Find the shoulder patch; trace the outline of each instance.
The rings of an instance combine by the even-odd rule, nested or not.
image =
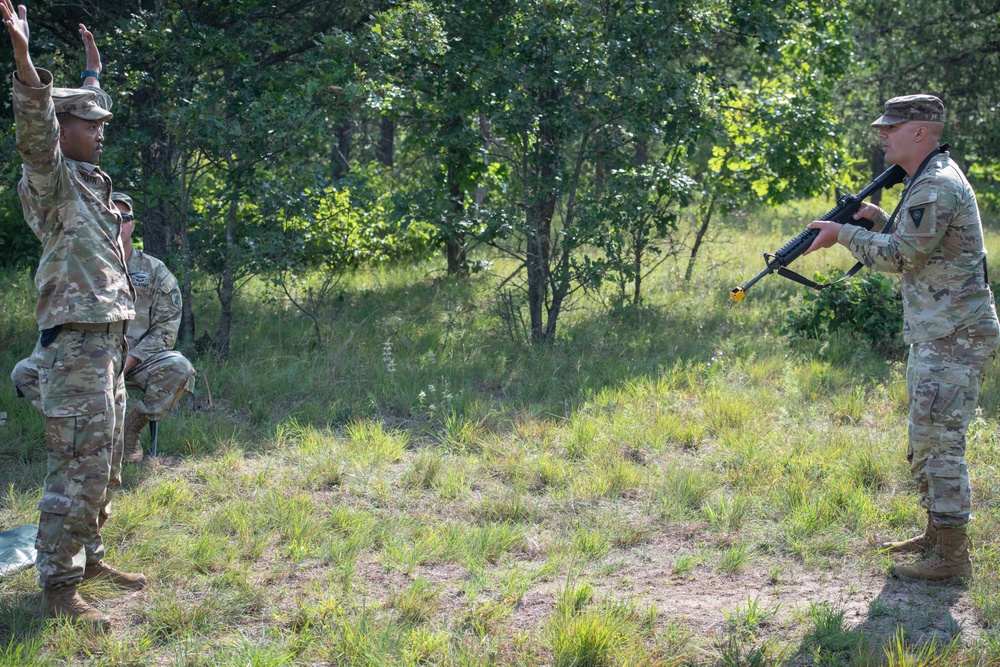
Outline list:
[[[909,214],[913,222],[915,228],[919,229],[921,221],[925,211],[925,207],[918,208],[909,210]]]

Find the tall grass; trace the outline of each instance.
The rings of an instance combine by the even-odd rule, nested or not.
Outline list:
[[[144,593],[123,595],[105,586],[84,586],[84,595],[115,617],[115,633],[103,638],[40,617],[34,571],[16,573],[0,585],[0,664],[367,665],[786,665],[993,664],[1000,655],[997,527],[1000,523],[1000,457],[997,453],[1000,379],[989,375],[968,443],[977,510],[972,529],[977,576],[966,588],[892,587],[876,545],[916,529],[921,521],[904,456],[906,400],[902,367],[849,340],[800,341],[779,334],[783,314],[799,300],[799,288],[775,276],[763,280],[742,303],[729,310],[726,292],[760,270],[759,253],[779,247],[789,229],[779,224],[772,232],[748,235],[736,246],[714,246],[686,284],[680,267],[666,264],[646,281],[645,306],[609,314],[584,297],[565,313],[555,345],[525,348],[505,339],[490,307],[492,275],[459,281],[441,277],[437,264],[360,272],[351,279],[337,313],[322,320],[327,348],[316,349],[309,324],[253,282],[238,302],[230,361],[198,357],[199,391],[163,420],[159,459],[129,467],[104,533],[111,561],[148,574],[154,584]],[[45,469],[44,420],[0,382],[0,518],[3,528],[34,521]],[[14,274],[0,298],[0,360],[8,369],[34,345],[33,298],[27,274]],[[870,617],[857,621],[840,613],[839,601],[865,595]],[[805,257],[798,268],[807,274],[831,263],[850,264],[845,253]],[[217,316],[202,292],[196,292],[196,322],[208,332]],[[796,586],[803,581],[829,599],[801,601]],[[919,596],[923,615],[888,612]],[[930,642],[930,628],[954,633]],[[731,610],[723,600],[748,600]]]

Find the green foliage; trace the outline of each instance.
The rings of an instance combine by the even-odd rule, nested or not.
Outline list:
[[[606,280],[614,285],[614,306],[620,306],[640,304],[642,282],[654,269],[679,252],[681,243],[677,233],[678,211],[689,203],[695,183],[682,169],[679,150],[668,156],[669,162],[610,170],[603,188],[588,192],[581,206],[580,219],[581,227],[588,236],[588,242],[599,252],[576,255],[570,261],[586,286],[598,290]]]
[[[993,0],[969,0],[962,2],[936,2],[932,0],[918,0],[908,5],[909,11],[901,13],[893,0],[867,0],[845,3],[844,8],[850,17],[849,36],[854,45],[851,67],[836,85],[854,144],[858,146],[856,157],[868,154],[871,174],[878,174],[886,167],[877,140],[867,126],[881,111],[883,103],[890,98],[919,91],[937,95],[944,101],[946,110],[944,136],[955,148],[951,154],[980,179],[976,184],[981,201],[996,202],[997,183],[994,178],[1000,157],[1000,138],[995,130],[1000,119],[997,105],[988,101],[1000,98],[1000,50],[991,36],[1000,31],[1000,6]]]
[[[41,244],[24,221],[22,210],[15,189],[11,189],[0,192],[0,250],[0,268],[8,267],[12,269],[35,267],[41,254]]]
[[[894,356],[902,352],[902,300],[897,281],[880,273],[864,271],[860,276],[822,290],[805,290],[801,306],[787,311],[784,326],[784,332],[804,337],[825,340],[835,333],[843,333],[855,336],[880,352]],[[818,273],[813,279],[820,283],[834,280],[837,276]]]
[[[374,167],[366,171],[358,171],[336,185],[330,185],[318,190],[306,189],[291,209],[284,211],[281,218],[284,236],[281,251],[270,258],[270,266],[276,269],[289,268],[300,271],[318,267],[343,272],[365,264],[376,265],[391,261],[416,261],[426,254],[431,242],[432,228],[425,222],[395,219],[390,178]]]

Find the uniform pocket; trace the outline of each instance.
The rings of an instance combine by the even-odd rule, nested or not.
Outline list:
[[[54,344],[44,347],[39,344],[35,348],[32,354],[29,358],[29,363],[36,368],[43,369],[51,369],[54,365],[59,350],[59,346]]]
[[[968,326],[966,332],[968,336],[977,338],[996,339],[1000,338],[1000,324],[995,316],[991,315],[982,317],[976,322]]]
[[[45,553],[54,553],[59,549],[64,531],[65,516],[69,513],[72,503],[71,499],[63,495],[45,491],[39,505],[40,515],[35,547],[39,551]]]
[[[966,463],[960,458],[945,456],[930,458],[926,464],[926,476],[928,484],[928,492],[932,512],[944,514],[961,514],[970,512],[970,495],[969,482]]]
[[[917,362],[916,367],[917,377],[922,381],[926,379],[932,379],[942,385],[952,385],[960,387],[969,387],[971,378],[971,369],[967,366],[950,362],[942,361],[922,360]]]
[[[47,418],[60,418],[92,415],[109,411],[109,398],[106,390],[97,392],[81,392],[46,395],[44,399],[44,413]]]

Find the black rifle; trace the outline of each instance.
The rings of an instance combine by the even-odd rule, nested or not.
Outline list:
[[[774,254],[764,253],[766,268],[744,285],[732,289],[730,293],[731,302],[737,302],[743,299],[747,290],[765,276],[774,272],[801,284],[819,289],[834,283],[818,284],[786,268],[793,261],[802,255],[810,246],[819,233],[819,229],[806,229],[783,246]],[[897,165],[893,165],[876,178],[857,195],[846,194],[839,199],[836,206],[821,219],[827,221],[856,225],[871,229],[873,222],[865,219],[854,220],[853,216],[858,210],[863,200],[880,189],[889,188],[903,181],[906,174],[905,170]],[[853,274],[859,267],[855,267],[845,278]]]

